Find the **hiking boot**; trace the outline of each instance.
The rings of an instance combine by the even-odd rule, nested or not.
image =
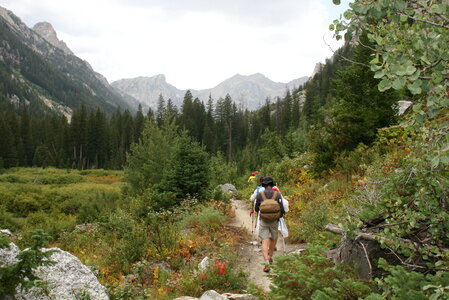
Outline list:
[[[270,267],[269,266],[265,266],[263,269],[263,273],[264,272],[268,273],[270,271]]]

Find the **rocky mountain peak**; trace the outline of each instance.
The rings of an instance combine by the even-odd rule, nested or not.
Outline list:
[[[62,50],[67,54],[74,55],[73,53],[68,47],[64,41],[58,39],[57,34],[53,27],[50,23],[46,22],[40,22],[36,24],[35,24],[33,28],[33,30],[39,34],[46,40],[54,46]]]

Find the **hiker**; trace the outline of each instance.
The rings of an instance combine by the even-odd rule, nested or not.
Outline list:
[[[247,182],[249,183],[255,181],[257,179],[255,175],[257,174],[254,172],[253,171],[250,177],[249,177]]]
[[[283,238],[289,237],[288,236],[288,229],[284,217],[280,217],[279,222],[278,230],[281,234]],[[257,195],[262,191],[265,189],[262,185],[262,181],[264,177],[260,177],[260,182],[259,184],[250,197],[250,200],[255,204],[252,206],[255,207]],[[288,212],[289,210],[289,202],[282,195],[282,194],[277,186],[276,182],[274,182],[273,190],[278,191],[281,195],[282,200],[282,204],[284,208],[284,213]],[[254,212],[254,208],[250,211],[250,215],[251,217]],[[277,237],[275,240],[275,245],[277,245]],[[258,219],[257,222],[256,226],[258,229]],[[276,252],[276,248],[275,246],[275,250]]]
[[[262,241],[262,253],[265,261],[270,264],[273,262],[272,256],[275,248],[278,235],[279,220],[285,213],[281,194],[273,189],[275,182],[271,177],[265,177],[261,179],[262,186],[264,189],[260,189],[257,195],[254,209],[259,215],[259,236]],[[270,272],[270,268],[268,265],[263,268],[264,272]]]

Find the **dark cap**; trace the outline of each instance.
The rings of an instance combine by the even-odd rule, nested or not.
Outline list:
[[[261,181],[263,187],[269,186],[273,186],[275,185],[274,181],[272,177],[266,176],[268,177],[264,177]]]

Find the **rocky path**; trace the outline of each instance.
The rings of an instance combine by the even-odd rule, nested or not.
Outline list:
[[[254,228],[256,220],[254,216],[252,220],[249,214],[248,204],[242,200],[233,200],[233,204],[235,211],[235,218],[230,225],[246,230],[251,237],[250,242],[240,245],[239,254],[241,258],[241,263],[245,270],[249,275],[249,280],[257,285],[266,291],[269,291],[270,281],[270,277],[262,270],[264,261],[262,256],[260,244],[257,243],[257,233],[254,232]],[[285,239],[285,252],[288,253],[298,249],[303,248],[303,245],[291,244]],[[274,254],[274,260],[277,255],[282,255],[284,251],[284,247],[282,241],[282,237],[278,238],[277,250]]]

